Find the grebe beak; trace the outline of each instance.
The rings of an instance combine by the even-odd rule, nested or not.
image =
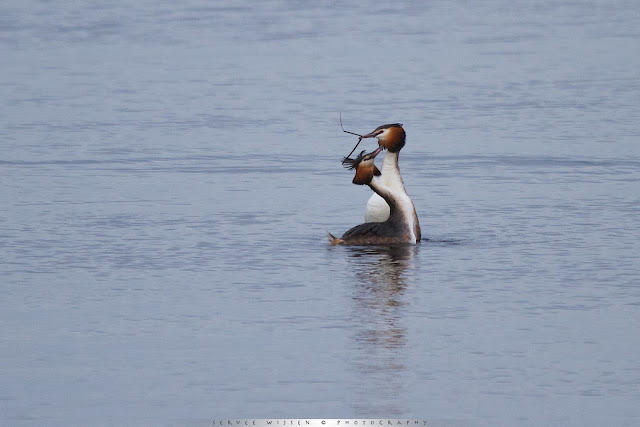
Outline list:
[[[384,148],[384,146],[383,145],[379,145],[379,147],[371,153],[369,154],[375,158]]]
[[[384,131],[381,130],[377,130],[368,134],[361,136],[362,139],[367,138],[371,138],[375,137]]]

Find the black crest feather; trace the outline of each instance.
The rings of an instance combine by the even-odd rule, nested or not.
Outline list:
[[[400,127],[404,126],[400,123],[394,123],[392,124],[388,124],[382,125],[376,128],[374,132],[378,130],[385,129],[393,127]]]
[[[350,170],[356,169],[360,162],[364,159],[366,150],[364,150],[354,159],[353,159],[349,157],[345,157],[342,161],[342,165]]]

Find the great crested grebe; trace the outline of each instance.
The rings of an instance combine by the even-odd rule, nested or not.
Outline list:
[[[395,193],[401,195],[406,202],[412,207],[414,234],[419,242],[421,238],[421,233],[418,218],[413,204],[405,189],[398,165],[398,158],[400,150],[404,147],[406,140],[406,134],[401,123],[395,123],[378,126],[373,132],[362,136],[362,138],[377,138],[379,146],[378,151],[382,149],[387,149],[381,168],[381,183]],[[381,222],[386,221],[390,214],[389,204],[376,191],[367,202],[365,213],[365,222]]]
[[[369,222],[356,226],[345,232],[341,238],[337,238],[329,233],[329,238],[331,245],[374,245],[397,244],[414,244],[420,241],[420,230],[413,205],[406,192],[399,192],[394,188],[383,184],[380,170],[374,165],[374,158],[382,150],[381,146],[373,152],[365,155],[363,150],[356,159],[345,159],[344,163],[349,165],[350,169],[355,169],[356,172],[352,182],[358,185],[367,185],[389,205],[389,216],[384,222]]]

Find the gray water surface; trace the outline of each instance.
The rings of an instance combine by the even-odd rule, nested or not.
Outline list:
[[[369,2],[353,6],[322,1],[193,2],[6,2],[0,5],[0,290],[0,424],[167,424],[218,418],[410,418],[467,420],[478,425],[640,425],[640,224],[640,3],[634,1],[514,2]],[[339,165],[357,139],[340,131],[339,113],[347,130],[363,134],[384,123],[403,122],[409,138],[399,158],[405,183],[418,212],[425,241],[414,247],[329,247],[326,237],[361,223],[370,189],[351,184],[351,173]]]

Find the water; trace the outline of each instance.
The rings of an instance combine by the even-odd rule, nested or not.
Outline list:
[[[9,2],[0,6],[0,116],[0,203],[1,346],[0,424],[167,424],[227,417],[291,418],[390,417],[467,420],[478,425],[635,425],[639,424],[640,215],[640,5],[635,1],[517,2],[376,2],[354,6],[320,2],[192,2]],[[351,174],[338,164],[357,140],[339,129],[339,112],[347,129],[361,134],[389,122],[403,122],[409,139],[399,161],[428,242],[406,248],[329,248],[325,232],[340,234],[361,221],[370,190],[350,184]]]

